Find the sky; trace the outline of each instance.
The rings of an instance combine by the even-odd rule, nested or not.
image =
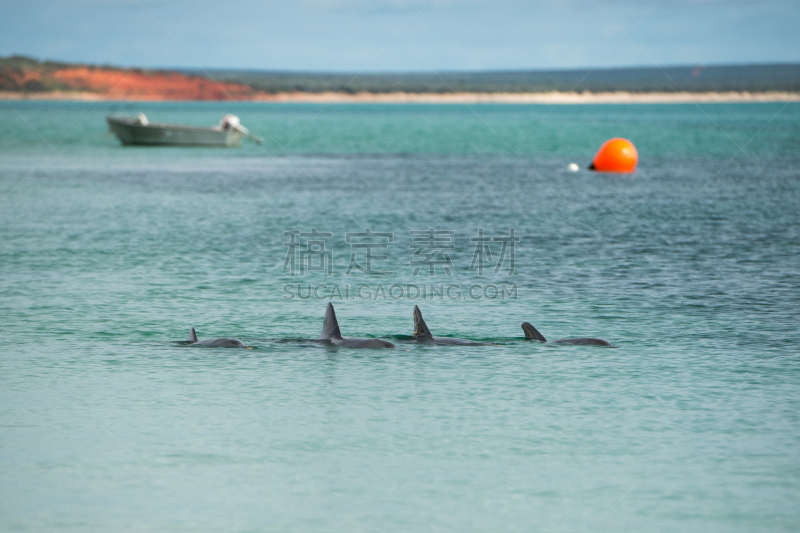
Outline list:
[[[575,0],[556,1],[516,0],[176,0],[168,2],[152,0],[0,0],[0,56],[19,54],[42,59],[145,68],[182,68],[352,72],[525,70],[646,66],[773,63],[799,63],[800,55],[800,2],[733,0]]]

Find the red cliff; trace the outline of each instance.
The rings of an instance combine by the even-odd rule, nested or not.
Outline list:
[[[84,93],[93,93],[111,100],[226,100],[251,99],[257,93],[249,85],[226,82],[217,82],[205,77],[189,75],[174,71],[150,71],[49,63],[43,63],[25,58],[12,57],[0,60],[0,92],[37,93],[54,91]]]

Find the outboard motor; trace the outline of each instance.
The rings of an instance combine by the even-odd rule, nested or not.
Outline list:
[[[228,114],[223,117],[218,127],[220,130],[227,130],[232,129],[238,131],[258,144],[263,142],[260,137],[250,134],[249,130],[246,127],[242,126],[238,116],[232,114]]]
[[[243,129],[239,117],[231,114],[228,114],[224,116],[219,125],[220,128],[224,130],[231,129]]]

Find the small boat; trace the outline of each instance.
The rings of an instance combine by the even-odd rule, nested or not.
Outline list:
[[[224,117],[218,126],[206,127],[160,123],[151,123],[143,113],[138,113],[137,118],[107,116],[106,119],[112,132],[116,135],[123,144],[130,145],[160,145],[183,146],[239,146],[243,137],[247,137],[258,144],[262,143],[262,138],[252,135],[241,123],[237,116],[229,114]]]

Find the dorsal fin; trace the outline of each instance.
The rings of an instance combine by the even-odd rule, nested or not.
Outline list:
[[[546,340],[542,334],[538,332],[539,331],[528,322],[523,322],[521,326],[525,334],[526,340],[535,340],[539,341],[546,342]]]
[[[334,309],[330,301],[327,306],[322,332],[319,338],[321,340],[327,340],[342,339],[342,337],[336,317]]]
[[[414,310],[414,329],[413,336],[420,338],[433,338],[432,334],[424,320],[421,313],[419,307],[415,305]]]
[[[195,329],[192,327],[190,328],[189,339],[187,339],[191,342],[198,342],[198,339],[196,335]]]

